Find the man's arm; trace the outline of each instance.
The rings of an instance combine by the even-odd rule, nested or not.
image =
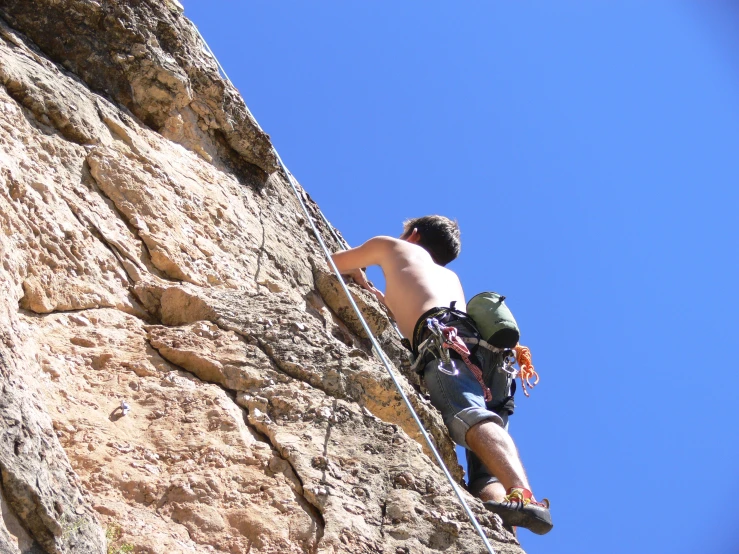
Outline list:
[[[332,258],[337,268],[341,274],[351,276],[357,284],[368,290],[374,294],[384,303],[384,298],[381,292],[376,289],[366,278],[361,269],[371,265],[382,265],[391,246],[394,239],[388,237],[380,236],[370,239],[361,246],[333,254]]]
[[[363,268],[372,265],[382,265],[391,246],[394,240],[390,237],[379,236],[371,239],[360,246],[333,254],[332,258],[340,273],[345,274],[350,274],[352,270]]]

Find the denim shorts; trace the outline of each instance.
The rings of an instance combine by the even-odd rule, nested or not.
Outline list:
[[[493,397],[489,403],[485,402],[481,385],[463,361],[454,358],[450,359],[459,373],[453,376],[438,370],[440,360],[431,359],[426,365],[423,373],[425,384],[431,396],[431,403],[440,411],[445,424],[454,442],[467,449],[468,473],[469,487],[480,490],[488,483],[497,481],[467,445],[465,438],[467,431],[476,424],[486,421],[492,421],[508,430],[508,411],[501,409],[493,410],[510,392],[510,380],[508,376],[497,371],[494,354],[479,348],[477,357],[483,372],[483,379],[491,390]]]

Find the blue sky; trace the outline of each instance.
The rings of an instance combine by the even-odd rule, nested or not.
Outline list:
[[[555,530],[544,538],[522,531],[519,538],[529,554],[652,552],[678,554],[739,552],[735,499],[739,494],[737,332],[739,133],[739,10],[729,2],[649,1],[471,2],[237,2],[222,0],[184,0],[186,15],[195,22],[293,173],[353,246],[377,234],[399,235],[404,218],[438,212],[457,219],[462,229],[463,253],[453,265],[469,295],[491,289],[507,296],[542,379],[530,398],[519,397],[511,428],[537,496],[551,499]]]

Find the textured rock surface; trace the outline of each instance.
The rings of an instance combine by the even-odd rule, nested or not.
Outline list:
[[[209,160],[215,156],[223,157],[246,171],[245,162],[269,174],[277,168],[268,137],[260,131],[237,91],[220,79],[215,61],[204,54],[193,25],[182,15],[183,9],[177,0],[132,0],[128,1],[82,0],[2,0],[0,13],[16,29],[28,35],[50,58],[81,78],[94,90],[103,93],[130,110],[146,124]]]
[[[177,1],[0,0],[0,387],[0,552],[125,552],[322,553],[481,552],[483,548],[439,470],[428,457],[417,428],[351,312],[284,177],[276,169],[268,137],[256,126],[238,93],[222,80]],[[370,295],[353,287],[356,300],[403,379],[406,392],[458,480],[461,476],[452,445],[437,413],[418,392],[385,312]],[[472,498],[468,499],[501,554],[521,552],[514,539]]]

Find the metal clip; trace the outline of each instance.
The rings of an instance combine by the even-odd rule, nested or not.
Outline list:
[[[504,349],[502,352],[502,363],[500,367],[500,371],[509,375],[514,379],[518,376],[518,371],[515,367],[516,360],[515,351],[512,349]]]
[[[429,318],[427,321],[427,327],[431,330],[435,345],[438,352],[440,361],[437,367],[439,371],[448,375],[453,376],[458,375],[459,371],[451,359],[448,349],[444,347],[445,339],[442,329],[442,324],[435,318]]]
[[[455,376],[459,374],[459,371],[455,364],[450,359],[447,363],[441,359],[437,367],[439,371],[443,373],[451,376]]]

